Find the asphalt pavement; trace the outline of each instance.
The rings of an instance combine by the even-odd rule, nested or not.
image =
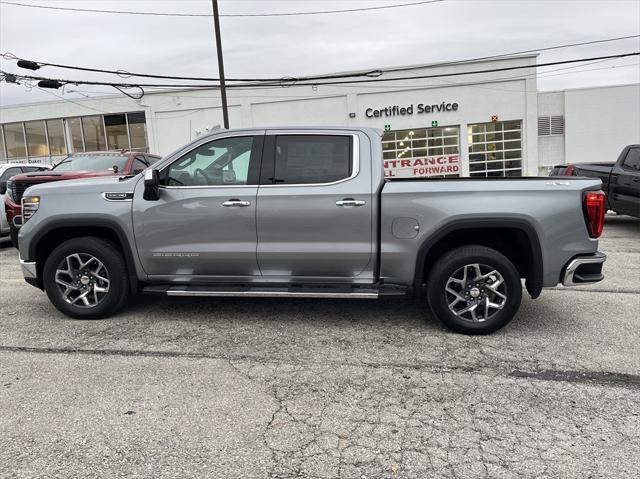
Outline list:
[[[97,321],[69,320],[52,307],[43,293],[22,281],[16,251],[5,244],[0,250],[0,477],[119,477],[306,478],[545,477],[640,477],[640,222],[630,217],[608,216],[600,247],[608,256],[604,281],[587,287],[547,289],[535,302],[526,296],[515,321],[491,336],[469,337],[448,332],[431,317],[423,301],[411,298],[368,300],[199,299],[137,298],[113,319]]]

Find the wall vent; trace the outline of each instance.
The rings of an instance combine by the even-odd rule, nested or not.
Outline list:
[[[551,116],[550,119],[551,130],[550,135],[564,135],[564,118],[561,114],[556,116]]]
[[[538,117],[538,136],[563,135],[564,133],[564,117],[561,115],[556,115],[552,116],[544,116]]]

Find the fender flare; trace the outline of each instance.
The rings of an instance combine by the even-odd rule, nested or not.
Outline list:
[[[63,230],[69,228],[89,228],[94,227],[107,229],[111,231],[115,234],[119,241],[124,257],[129,279],[131,294],[137,294],[139,280],[135,265],[135,256],[132,247],[122,226],[115,221],[103,218],[83,219],[77,218],[70,218],[68,219],[60,219],[46,225],[37,231],[29,244],[28,254],[28,258],[35,260],[37,251],[42,239],[55,230]],[[41,273],[43,265],[39,265],[39,269],[38,280],[41,287],[42,281]]]
[[[522,231],[527,237],[532,247],[529,257],[529,274],[525,282],[526,288],[533,300],[541,294],[543,286],[543,256],[539,237],[533,225],[524,219],[516,218],[474,218],[468,219],[453,220],[447,223],[436,232],[425,239],[421,244],[418,251],[414,276],[414,286],[418,292],[421,288],[426,259],[429,252],[436,243],[449,234],[459,230],[485,228],[489,229],[502,228],[516,229]]]

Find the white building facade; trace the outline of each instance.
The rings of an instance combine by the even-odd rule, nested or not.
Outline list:
[[[386,72],[376,82],[335,85],[291,85],[273,88],[230,89],[228,93],[230,128],[308,125],[352,125],[376,127],[384,131],[382,142],[387,176],[501,176],[546,175],[553,165],[568,162],[613,161],[625,145],[640,142],[640,84],[548,92],[538,92],[535,54],[487,61],[411,67],[402,71]],[[98,97],[12,106],[0,108],[0,161],[50,162],[73,152],[124,148],[166,154],[222,123],[221,102],[217,88],[147,93],[140,101],[121,96]],[[418,78],[388,81],[409,76]],[[470,71],[478,73],[455,75]]]

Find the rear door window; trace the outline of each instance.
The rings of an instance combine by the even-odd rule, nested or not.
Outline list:
[[[278,135],[275,140],[275,151],[274,172],[270,182],[278,184],[315,184],[330,183],[344,179],[349,178],[353,172],[352,137],[343,135]]]
[[[636,170],[640,170],[640,148],[631,148],[628,152],[624,161],[623,162],[623,167],[629,169]]]

